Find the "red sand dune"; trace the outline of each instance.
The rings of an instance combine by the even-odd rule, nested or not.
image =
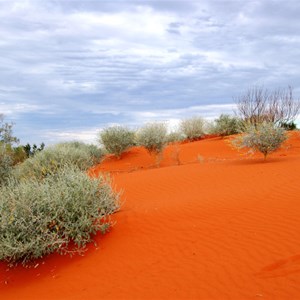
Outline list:
[[[124,190],[122,196],[123,205],[120,211],[113,215],[116,224],[108,235],[96,237],[98,248],[91,245],[85,255],[72,258],[52,255],[40,261],[36,268],[26,269],[20,267],[10,270],[4,264],[0,264],[0,299],[290,299],[300,299],[300,134],[293,133],[283,149],[273,154],[264,163],[261,155],[247,157],[230,148],[227,139],[212,138],[196,142],[170,146],[166,150],[160,168],[155,167],[155,161],[141,148],[133,148],[119,160],[109,156],[101,165],[95,167],[94,173],[111,172],[116,188]]]

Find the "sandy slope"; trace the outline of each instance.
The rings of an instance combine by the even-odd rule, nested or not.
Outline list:
[[[300,136],[294,134],[280,151],[272,155],[265,164],[259,156],[245,157],[230,148],[227,139],[214,138],[167,148],[160,168],[154,168],[154,160],[142,148],[131,149],[120,161],[110,157],[96,168],[95,172],[112,172],[116,189],[124,189],[122,210],[112,217],[118,222],[108,235],[96,237],[100,249],[91,246],[85,256],[71,258],[52,255],[40,262],[39,267],[32,269],[17,268],[7,272],[4,264],[0,265],[0,299],[300,299]]]

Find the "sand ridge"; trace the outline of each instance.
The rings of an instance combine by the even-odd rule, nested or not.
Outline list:
[[[85,255],[71,258],[52,255],[40,261],[36,268],[24,269],[20,267],[7,271],[5,264],[0,264],[0,287],[1,299],[300,299],[300,192],[299,177],[300,155],[300,133],[293,133],[280,151],[272,154],[264,164],[261,155],[245,156],[230,147],[228,139],[211,138],[196,142],[170,146],[166,149],[160,167],[155,167],[155,160],[142,148],[133,148],[119,160],[109,157],[101,164],[94,168],[93,174],[111,172],[116,189],[123,190],[121,210],[111,217],[117,222],[108,235],[96,235],[97,249],[91,244]]]

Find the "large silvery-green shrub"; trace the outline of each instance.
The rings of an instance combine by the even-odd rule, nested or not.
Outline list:
[[[191,117],[193,118],[186,119],[181,121],[180,125],[180,129],[181,131],[184,135],[186,139],[191,140],[196,140],[202,137],[205,133],[205,122],[203,118],[199,117]]]
[[[47,148],[42,151],[35,154],[35,156],[31,157],[26,160],[16,168],[15,172],[15,176],[19,178],[26,178],[30,177],[32,178],[41,179],[52,173],[56,172],[62,167],[66,165],[72,165],[76,166],[81,170],[86,170],[93,165],[99,161],[103,157],[103,152],[94,145],[87,145],[83,143],[79,142],[68,142],[64,143],[61,143]]]
[[[53,252],[66,253],[72,253],[81,252],[90,240],[92,235],[99,231],[106,232],[111,224],[108,217],[118,206],[118,195],[114,193],[109,184],[102,178],[91,178],[74,166],[66,166],[54,174],[49,175],[44,180],[38,181],[32,178],[18,182],[12,179],[1,188],[0,199],[0,259],[13,264],[19,263],[26,264],[31,261]]]
[[[266,160],[267,155],[279,149],[282,144],[287,138],[286,132],[283,128],[279,127],[272,123],[263,122],[262,124],[251,125],[247,127],[245,133],[239,136],[232,141],[233,145],[238,148],[249,148],[253,152],[261,152]]]
[[[113,126],[105,129],[101,132],[100,133],[100,143],[104,146],[108,153],[113,154],[120,158],[122,153],[123,153],[131,147],[135,145],[134,140],[134,135],[135,135],[133,131],[121,126]]]

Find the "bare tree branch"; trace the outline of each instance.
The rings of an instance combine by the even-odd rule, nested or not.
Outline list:
[[[293,92],[290,86],[286,89],[277,89],[272,91],[260,86],[255,86],[246,90],[246,93],[234,98],[237,105],[237,115],[246,122],[255,126],[265,121],[273,123],[280,126],[294,121],[299,114],[300,110],[300,103],[299,99],[295,100],[293,96]]]

